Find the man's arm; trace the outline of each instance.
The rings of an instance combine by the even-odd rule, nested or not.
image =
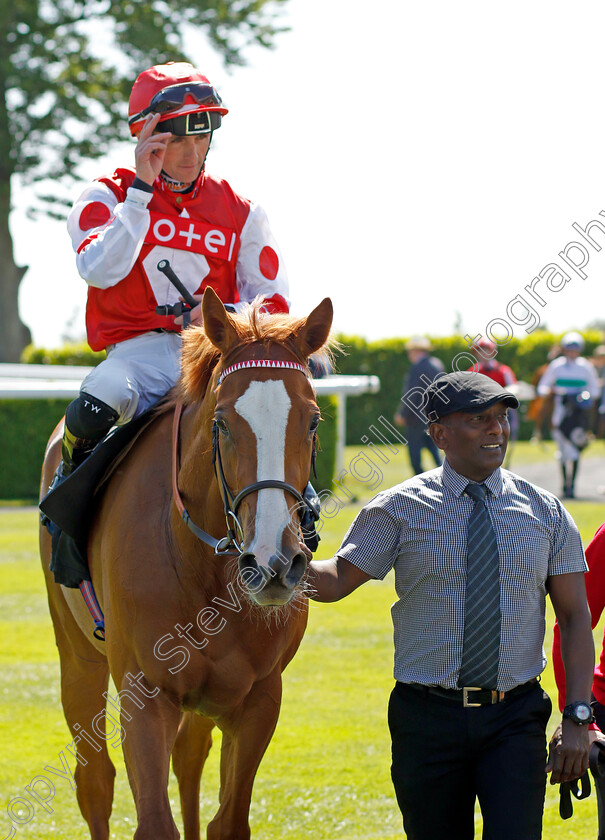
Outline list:
[[[582,572],[548,577],[548,588],[560,630],[561,638],[561,650],[565,671],[567,689],[565,703],[569,704],[578,701],[589,702],[591,690],[595,658],[589,608],[587,603],[584,576]],[[565,718],[555,732],[550,744],[550,753],[546,771],[551,773],[551,784],[572,780],[580,777],[588,767],[589,744],[588,727],[579,725]]]
[[[315,593],[309,592],[310,597],[314,600],[322,602],[332,602],[337,601],[347,596],[362,584],[374,578],[347,560],[337,555],[328,560],[320,561],[310,561],[308,568],[308,582]]]

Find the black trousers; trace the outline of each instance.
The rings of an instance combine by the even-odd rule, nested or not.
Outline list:
[[[478,798],[483,818],[483,840],[537,840],[541,837],[546,778],[546,727],[552,710],[551,701],[537,682],[524,692],[498,704],[476,708],[464,708],[462,704],[397,682],[389,701],[389,724],[392,740],[392,778],[408,840],[469,840],[474,837],[474,806]]]
[[[408,443],[408,449],[411,465],[415,475],[423,472],[421,460],[422,450],[425,447],[431,454],[436,466],[440,465],[442,461],[439,450],[427,432],[424,426],[414,424],[410,422],[406,425],[405,433]]]

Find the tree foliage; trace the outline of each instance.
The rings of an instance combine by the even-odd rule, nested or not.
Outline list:
[[[0,141],[3,147],[0,159],[0,181],[18,172],[27,183],[49,177],[56,179],[72,176],[80,161],[103,155],[112,141],[129,137],[125,121],[125,106],[134,78],[150,65],[171,60],[188,60],[183,53],[183,34],[188,26],[201,28],[228,64],[243,63],[242,51],[251,41],[269,47],[278,28],[269,9],[286,0],[151,0],[40,0],[17,0],[3,5],[0,33],[3,54],[0,61]]]
[[[17,317],[17,290],[26,269],[15,266],[8,220],[11,209],[11,183],[16,175],[26,185],[51,178],[54,183],[53,194],[29,214],[34,216],[43,205],[49,215],[64,216],[64,204],[58,194],[57,184],[69,185],[82,161],[103,156],[112,142],[127,139],[126,104],[134,78],[149,66],[171,60],[196,60],[184,53],[184,33],[191,28],[201,29],[228,65],[244,63],[246,46],[253,44],[270,47],[276,34],[285,28],[278,23],[280,7],[288,0],[9,0],[2,0],[0,7],[0,248],[6,260],[0,274],[0,361],[16,361],[30,334]]]

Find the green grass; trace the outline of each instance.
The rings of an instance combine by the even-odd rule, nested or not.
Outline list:
[[[251,814],[252,835],[257,840],[329,840],[378,840],[402,837],[401,821],[389,778],[390,748],[385,709],[392,684],[392,631],[389,608],[395,596],[391,576],[385,582],[371,582],[340,603],[331,605],[311,604],[309,628],[298,653],[284,675],[284,699],[278,728],[256,778]],[[49,765],[59,766],[59,754],[71,740],[60,707],[57,656],[37,554],[37,515],[32,509],[0,511],[0,662],[3,678],[0,694],[0,840],[4,840],[10,825],[5,808],[11,797],[27,797],[26,786]],[[16,838],[88,840],[89,836],[67,781],[57,777],[52,814],[37,805],[28,824],[18,826]],[[597,834],[595,797],[574,804],[574,818],[563,823],[558,816],[558,788],[547,787],[544,840],[585,840]],[[375,491],[362,482],[349,483],[346,491],[356,498],[324,526],[318,557],[328,557],[335,551],[346,528],[365,499]],[[134,809],[119,748],[109,750],[118,771],[111,837],[124,840],[134,834]],[[218,748],[221,739],[217,737],[205,771],[201,809],[203,822],[207,822],[216,810],[218,793]],[[586,544],[603,519],[603,506],[573,501],[568,504]],[[397,453],[383,467],[384,488],[409,476],[406,453]],[[534,446],[521,443],[515,452],[515,465],[536,455]],[[169,791],[178,825],[180,821],[176,784],[172,779]],[[542,678],[545,689],[556,698],[550,665]],[[551,611],[545,645],[548,656],[553,617]],[[356,456],[358,448],[347,448],[346,464]],[[596,645],[601,647],[602,625],[595,632]],[[540,457],[551,458],[547,450]]]

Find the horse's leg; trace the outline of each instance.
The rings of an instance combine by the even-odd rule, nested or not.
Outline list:
[[[130,783],[137,810],[138,826],[133,840],[178,840],[179,834],[172,815],[168,794],[170,758],[176,737],[181,715],[180,705],[167,693],[159,690],[152,696],[135,695],[136,703],[129,698],[133,696],[131,684],[125,680],[118,680],[120,694],[123,698],[122,709],[122,724],[124,728],[123,750]],[[131,673],[140,673],[142,669],[135,663],[125,670]]]
[[[59,587],[53,583],[56,592],[51,591],[49,600],[60,658],[62,703],[66,720],[76,744],[77,756],[75,775],[77,798],[81,812],[89,827],[92,840],[109,840],[109,819],[112,808],[115,769],[109,757],[106,740],[98,735],[92,725],[96,716],[104,711],[105,703],[103,692],[107,690],[109,672],[106,660],[83,635],[67,606]]]
[[[211,731],[215,724],[209,719],[190,712],[183,715],[172,754],[173,768],[179,784],[182,815],[185,835],[185,840],[200,840],[200,822],[199,818],[200,786],[202,771],[212,743]]]
[[[207,835],[208,840],[250,840],[249,811],[254,779],[262,758],[269,744],[277,723],[281,702],[281,673],[277,670],[264,680],[255,684],[239,708],[236,717],[224,725],[221,755],[221,796],[219,810],[208,826]]]

